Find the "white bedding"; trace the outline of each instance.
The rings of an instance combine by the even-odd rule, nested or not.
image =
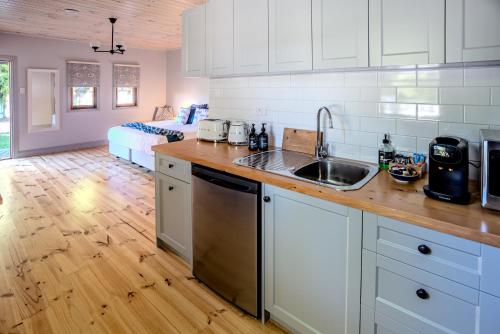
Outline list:
[[[151,146],[167,143],[168,142],[165,136],[161,136],[153,134],[148,134],[138,130],[119,126],[108,129],[108,138],[109,142],[130,148],[134,150],[143,151],[153,156],[155,154],[151,150]],[[184,135],[184,139],[189,139],[196,138],[197,125],[195,124],[185,125],[179,124],[172,120],[162,121],[146,122],[145,124],[165,129],[181,131]]]

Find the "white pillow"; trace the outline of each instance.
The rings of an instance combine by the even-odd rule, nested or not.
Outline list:
[[[178,112],[176,116],[175,121],[178,124],[186,124],[187,121],[189,117],[190,112],[190,108],[187,108],[181,107]]]

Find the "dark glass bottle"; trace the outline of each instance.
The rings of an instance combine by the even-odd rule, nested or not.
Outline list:
[[[248,149],[251,151],[255,151],[258,150],[259,146],[259,141],[258,136],[256,133],[255,124],[252,123],[252,126],[251,131],[249,135],[248,145]]]
[[[264,131],[266,131],[265,127],[266,123],[262,123],[262,126],[261,131],[258,137],[258,141],[259,145],[258,146],[259,150],[263,151],[267,151],[268,149],[268,134]]]

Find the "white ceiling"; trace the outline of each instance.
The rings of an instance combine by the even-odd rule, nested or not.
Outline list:
[[[33,36],[55,38],[85,42],[98,41],[107,49],[111,38],[111,26],[107,17],[119,17],[115,27],[119,39],[123,41],[128,48],[159,49],[173,49],[180,48],[181,42],[181,13],[187,9],[203,3],[208,0],[76,0],[72,1],[62,0],[0,0],[0,32],[7,32]],[[64,12],[67,7],[81,11],[77,17],[69,16]]]

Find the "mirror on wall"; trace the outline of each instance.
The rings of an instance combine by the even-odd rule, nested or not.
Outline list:
[[[59,130],[60,124],[60,113],[59,96],[60,92],[59,81],[59,70],[47,69],[28,69],[27,78],[28,133]]]

